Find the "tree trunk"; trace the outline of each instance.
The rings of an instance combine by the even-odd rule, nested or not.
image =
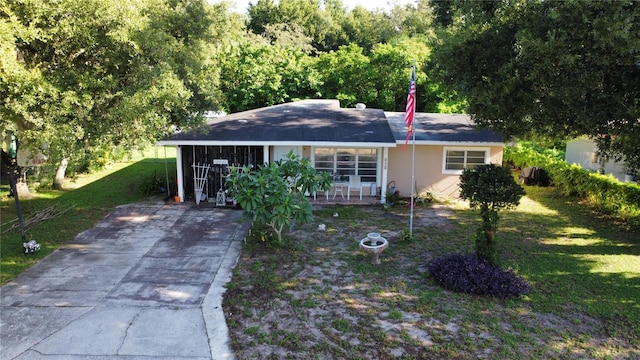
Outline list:
[[[488,244],[492,243],[494,239],[494,231],[488,230],[484,233],[486,233],[486,237],[487,243]]]
[[[63,188],[63,184],[65,176],[68,163],[68,161],[65,157],[65,159],[62,159],[56,171],[56,172],[53,183],[53,188],[57,190],[62,190]]]

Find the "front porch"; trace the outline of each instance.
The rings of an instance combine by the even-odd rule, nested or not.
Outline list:
[[[280,160],[291,151],[298,156],[309,158],[316,170],[329,173],[333,178],[333,183],[329,192],[320,194],[314,199],[314,203],[333,204],[337,203],[366,204],[379,203],[380,196],[386,195],[380,185],[386,183],[385,159],[388,152],[387,148],[379,147],[344,147],[286,146],[200,145],[178,145],[176,155],[177,178],[176,176],[177,195],[181,201],[210,202],[217,203],[220,190],[225,190],[225,178],[229,173],[231,166],[242,167],[246,166],[255,167],[261,164]]]
[[[316,205],[320,206],[325,205],[346,205],[365,206],[376,205],[381,203],[380,196],[366,196],[364,194],[361,201],[357,194],[353,195],[348,199],[346,195],[342,198],[339,194],[334,198],[332,193],[328,198],[326,196],[318,194],[314,199],[313,195],[308,197],[312,205]]]
[[[357,206],[368,206],[381,204],[380,197],[364,196],[361,201],[358,196],[352,196],[348,200],[346,196],[343,198],[339,195],[334,199],[332,195],[327,198],[324,196],[318,196],[315,200],[313,196],[307,197],[313,206],[345,205],[346,206],[350,205]],[[202,201],[197,205],[200,207],[211,208],[218,207],[215,201]],[[172,196],[166,200],[167,204],[174,203],[178,204]],[[195,200],[188,200],[183,203],[195,203]],[[233,207],[235,206],[231,203],[224,206],[225,207]]]

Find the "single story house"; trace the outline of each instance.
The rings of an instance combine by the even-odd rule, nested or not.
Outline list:
[[[579,138],[567,141],[565,152],[565,161],[570,164],[578,164],[584,169],[596,172],[600,172],[606,174],[611,174],[619,180],[627,182],[631,181],[632,176],[627,174],[623,164],[615,161],[601,154],[595,141],[591,139],[583,138]]]
[[[393,188],[403,196],[410,197],[411,191],[413,140],[404,148],[407,131],[404,121],[404,113],[390,112],[358,106],[354,108],[340,108],[339,100],[303,100],[246,111],[209,119],[202,128],[180,132],[156,143],[162,146],[177,146],[177,187],[181,201],[199,198],[198,200],[211,199],[224,185],[224,178],[229,166],[255,166],[284,158],[289,151],[311,160],[317,170],[331,173],[337,183],[358,178],[362,196],[379,196],[383,203],[388,188]],[[478,164],[501,163],[504,144],[501,135],[487,130],[477,130],[467,115],[416,113],[414,120],[415,142],[415,192],[428,191],[437,196],[458,196],[459,176],[464,168]]]

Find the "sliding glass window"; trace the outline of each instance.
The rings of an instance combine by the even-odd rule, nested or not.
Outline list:
[[[480,165],[489,163],[489,148],[452,148],[444,147],[443,174],[461,174],[464,169],[469,169],[474,168]]]
[[[330,173],[336,181],[347,181],[349,175],[356,175],[360,176],[362,182],[376,182],[377,172],[377,160],[378,150],[371,148],[315,148],[314,154],[315,156],[315,163],[314,165],[316,170]]]

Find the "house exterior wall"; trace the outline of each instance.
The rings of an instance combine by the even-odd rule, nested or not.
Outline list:
[[[595,172],[601,170],[601,165],[598,158],[594,155],[598,150],[597,146],[593,140],[585,139],[575,139],[567,142],[566,148],[565,159],[567,163],[572,164],[574,163],[579,165],[584,169],[590,170]],[[605,162],[604,171],[605,174],[611,174],[621,181],[628,181],[623,166],[615,161],[610,160]]]
[[[301,146],[273,146],[273,156],[270,160],[270,162],[281,160],[285,160],[286,159],[289,152],[292,151],[295,156],[303,156],[303,151]]]
[[[269,163],[286,158],[286,156],[290,150],[293,150],[295,155],[302,157],[302,158],[311,159],[311,146],[269,146],[268,149],[269,155],[268,157]]]
[[[502,164],[503,146],[471,146],[441,145],[415,145],[415,158],[414,175],[417,193],[428,191],[437,196],[444,197],[457,197],[459,193],[459,174],[443,174],[444,148],[485,149],[489,150],[488,163]],[[407,197],[411,196],[411,176],[412,148],[409,144],[403,153],[402,149],[403,145],[389,149],[388,174],[387,188],[391,182],[395,182],[395,189],[400,192],[400,196]]]
[[[302,157],[307,159],[311,159],[311,146],[303,146],[302,149]]]

